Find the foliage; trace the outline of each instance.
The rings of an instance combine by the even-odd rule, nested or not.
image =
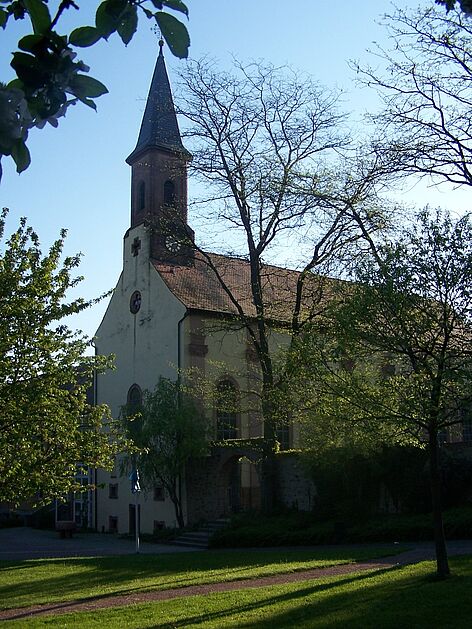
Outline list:
[[[431,520],[431,513],[413,514],[387,514],[371,516],[366,515],[358,517],[339,517],[319,520],[317,514],[311,513],[296,512],[266,517],[246,514],[234,517],[230,526],[217,532],[211,540],[212,548],[229,548],[324,545],[329,544],[346,544],[407,542],[432,539]],[[448,539],[470,539],[472,531],[472,506],[446,510],[444,514],[445,527]],[[401,551],[398,547],[383,549],[383,555]]]
[[[472,155],[472,139],[470,125],[470,113],[472,106],[471,78],[472,74],[472,25],[468,16],[456,11],[446,12],[436,7],[422,8],[415,11],[399,9],[384,18],[392,46],[388,49],[377,47],[374,51],[375,67],[355,65],[361,82],[376,89],[385,106],[384,110],[370,117],[376,129],[373,147],[386,172],[424,176],[438,183],[446,181],[456,185],[472,185],[471,159]],[[462,9],[470,9],[470,2],[461,2]],[[449,8],[456,3],[450,1]]]
[[[23,218],[18,228],[2,245],[3,250],[0,259],[0,298],[2,305],[2,317],[0,321],[0,403],[2,410],[0,418],[0,500],[18,505],[22,500],[33,499],[37,503],[45,503],[75,488],[74,476],[78,465],[85,467],[112,467],[114,453],[124,444],[115,431],[106,406],[92,406],[87,399],[87,390],[91,385],[94,372],[110,368],[110,358],[85,356],[91,341],[79,332],[72,332],[65,323],[65,318],[82,311],[93,304],[80,298],[69,301],[66,295],[83,279],[72,275],[79,262],[78,256],[61,259],[65,235],[64,230],[45,256],[41,254],[39,238]],[[0,236],[3,237],[6,213],[5,209],[0,223]],[[102,420],[108,427],[108,432],[102,432]]]
[[[145,392],[141,408],[124,408],[123,425],[129,437],[141,452],[125,459],[125,465],[138,467],[144,488],[152,489],[157,485],[162,485],[168,493],[174,505],[179,528],[184,526],[180,487],[181,478],[190,459],[202,456],[206,453],[208,448],[209,428],[207,419],[197,408],[194,403],[181,389],[180,384],[161,377],[153,392]]]
[[[437,4],[445,6],[447,11],[454,9],[458,5],[462,11],[466,14],[472,13],[472,0],[435,0]]]
[[[88,67],[81,61],[76,59],[75,48],[88,47],[117,33],[125,45],[131,41],[138,26],[138,16],[142,15],[155,22],[174,55],[187,58],[190,41],[185,25],[163,9],[169,9],[188,15],[187,6],[180,0],[103,0],[98,6],[95,18],[95,26],[83,26],[76,28],[68,35],[61,35],[58,30],[59,21],[66,10],[80,8],[75,0],[60,0],[55,15],[50,14],[48,0],[0,0],[0,27],[7,28],[9,21],[30,19],[32,32],[18,41],[19,50],[14,52],[11,65],[17,77],[7,85],[0,85],[0,155],[12,155],[19,173],[27,168],[30,162],[30,156],[26,143],[29,129],[43,126],[48,123],[55,127],[70,105],[79,101],[96,110],[95,98],[107,93],[107,88],[99,81],[87,75]]]
[[[360,518],[369,516],[383,510],[391,510],[404,513],[413,513],[431,510],[431,505],[428,499],[427,458],[424,450],[412,447],[385,447],[369,453],[347,447],[335,447],[319,451],[303,452],[303,458],[317,490],[315,508],[317,516],[321,518]],[[411,482],[412,477],[416,479],[415,483]]]
[[[424,210],[392,240],[378,246],[371,242],[371,253],[357,265],[356,281],[347,292],[343,303],[338,302],[319,329],[314,328],[300,348],[310,365],[307,376],[301,377],[303,401],[307,396],[307,381],[313,386],[312,417],[323,426],[323,418],[331,412],[335,419],[342,417],[341,432],[346,431],[350,424],[368,432],[380,430],[400,442],[405,439],[427,448],[433,511],[435,515],[435,537],[438,553],[438,571],[447,574],[447,564],[441,518],[439,435],[462,420],[463,409],[471,406],[472,356],[471,342],[472,300],[472,226],[469,215],[455,220],[445,212]]]

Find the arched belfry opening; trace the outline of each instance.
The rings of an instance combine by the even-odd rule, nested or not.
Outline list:
[[[138,184],[137,195],[137,211],[140,212],[144,210],[146,204],[145,200],[146,194],[146,187],[145,183],[142,179]]]
[[[175,207],[175,184],[171,179],[167,179],[164,184],[163,194],[164,198],[164,204],[168,207]]]

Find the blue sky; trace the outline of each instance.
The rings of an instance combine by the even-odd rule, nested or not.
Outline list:
[[[137,34],[126,49],[116,37],[83,51],[79,56],[91,67],[90,74],[106,84],[110,93],[97,100],[98,112],[79,105],[71,108],[57,129],[32,130],[29,143],[33,161],[27,172],[17,175],[8,160],[4,160],[4,172],[0,190],[0,204],[11,209],[9,225],[12,231],[20,216],[27,216],[46,247],[63,227],[68,228],[67,253],[83,252],[83,261],[79,272],[86,277],[78,292],[90,299],[113,287],[120,273],[123,235],[129,225],[130,169],[124,161],[135,145],[157,53],[157,36],[152,32],[150,22],[142,20]],[[343,88],[345,109],[359,117],[363,110],[376,108],[376,96],[355,86],[353,74],[348,65],[350,59],[366,59],[366,51],[374,41],[385,42],[385,29],[378,23],[382,14],[393,10],[390,1],[375,0],[324,2],[317,0],[301,0],[291,3],[280,0],[241,0],[237,1],[187,0],[190,13],[191,56],[195,59],[207,54],[228,65],[232,54],[240,60],[263,59],[277,65],[288,64],[312,75],[324,85]],[[5,32],[0,32],[0,50],[3,61],[1,81],[10,80],[9,58],[21,33],[22,25],[12,23]],[[80,12],[72,11],[63,24],[64,32],[79,25],[92,24],[95,1],[82,0]],[[105,307],[103,302],[70,323],[92,335],[98,326]],[[171,82],[176,69],[186,62],[174,59],[168,50],[165,54]],[[415,6],[415,1],[397,0],[397,7]]]

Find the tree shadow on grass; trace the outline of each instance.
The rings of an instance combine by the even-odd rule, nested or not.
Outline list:
[[[273,551],[257,551],[239,554],[222,552],[190,553],[179,555],[126,555],[120,556],[27,560],[20,562],[8,562],[2,566],[4,575],[21,570],[21,580],[0,584],[0,599],[3,608],[71,601],[90,601],[108,596],[174,588],[212,583],[219,581],[251,578],[251,572],[254,568],[267,565],[266,574],[270,574],[270,565],[272,561],[282,566],[287,562],[300,561],[299,570],[311,568],[313,560],[326,556],[326,565],[336,560],[346,560],[348,553],[335,551],[331,552]]]
[[[472,612],[470,593],[472,589],[472,558],[460,558],[453,561],[456,576],[447,581],[433,581],[429,578],[434,571],[434,563],[424,563],[418,566],[354,575],[348,578],[333,578],[328,582],[314,582],[276,587],[282,593],[273,595],[274,587],[262,588],[257,593],[239,592],[212,595],[225,597],[224,610],[220,602],[218,611],[207,611],[183,618],[180,613],[175,619],[168,618],[167,622],[140,626],[167,627],[188,627],[208,622],[217,627],[220,620],[223,626],[246,627],[253,629],[285,629],[290,626],[305,629],[316,627],[358,627],[364,629],[411,627],[436,627],[456,629],[470,627]],[[244,603],[243,598],[252,598],[251,602]],[[195,608],[189,600],[188,609]],[[209,598],[206,606],[212,606]]]

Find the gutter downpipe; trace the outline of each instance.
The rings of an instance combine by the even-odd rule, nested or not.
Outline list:
[[[94,511],[93,515],[94,525],[95,532],[98,532],[98,498],[97,494],[98,478],[98,470],[96,467],[94,470],[94,482],[95,488],[93,491],[93,497]],[[96,369],[94,369],[93,376],[93,402],[94,406],[97,406],[98,392],[97,394],[98,386],[98,375]],[[94,349],[95,357],[97,356],[97,348],[95,343],[92,339],[92,345]]]
[[[177,381],[180,385],[181,377],[182,359],[181,354],[183,346],[183,340],[182,336],[183,330],[183,323],[190,313],[188,309],[186,309],[185,313],[179,321],[178,320],[177,329],[178,333],[177,338],[177,362],[178,372]],[[179,474],[179,485],[178,487],[180,504],[182,505],[182,478]],[[180,403],[180,391],[179,393],[179,405]],[[187,510],[185,508],[185,513]]]

